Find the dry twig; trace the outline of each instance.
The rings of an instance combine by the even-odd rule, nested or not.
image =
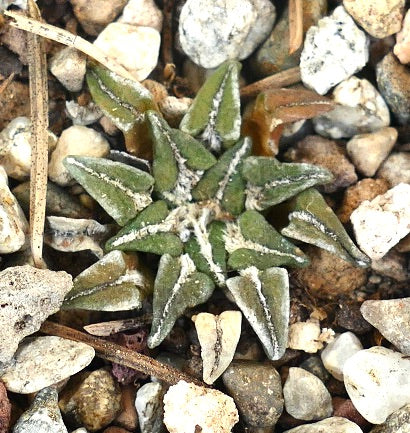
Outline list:
[[[0,95],[5,91],[9,84],[13,81],[15,74],[13,71],[1,84],[0,87]]]
[[[303,41],[303,0],[289,0],[289,54],[292,54],[299,49]]]
[[[48,335],[52,335],[88,344],[95,349],[97,356],[111,362],[123,365],[156,377],[161,380],[170,384],[175,384],[181,380],[193,383],[202,386],[206,386],[204,383],[172,367],[147,356],[136,352],[114,343],[95,337],[65,326],[49,321],[45,321],[39,330]]]
[[[32,133],[32,147],[30,180],[30,231],[31,249],[34,265],[41,268],[45,267],[42,256],[46,201],[48,158],[48,93],[47,70],[46,55],[41,38],[34,34],[28,33],[27,38],[29,70],[30,103],[31,111]],[[29,15],[37,20],[40,20],[40,12],[33,0],[28,0],[28,11]]]
[[[111,59],[100,49],[86,40],[63,29],[41,22],[36,19],[32,19],[10,11],[4,11],[4,14],[12,18],[14,20],[9,24],[14,27],[45,38],[50,39],[65,45],[75,48],[104,65],[105,67],[123,77],[135,81],[135,78],[123,67]]]
[[[252,98],[259,94],[260,92],[265,91],[271,88],[277,88],[286,87],[290,85],[298,83],[301,79],[299,67],[295,67],[278,73],[267,77],[263,79],[241,88],[240,90],[240,94],[243,99]]]

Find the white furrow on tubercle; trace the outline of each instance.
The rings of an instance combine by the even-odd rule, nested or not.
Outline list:
[[[337,242],[338,241],[338,237],[334,232],[329,229],[319,220],[312,214],[310,212],[302,211],[293,211],[289,216],[290,220],[294,219],[303,221],[313,225],[313,226],[324,234],[330,237],[335,241]]]
[[[166,199],[177,205],[179,205],[192,200],[191,192],[203,175],[203,171],[199,170],[195,171],[188,168],[186,164],[187,160],[181,155],[180,151],[173,140],[171,138],[167,130],[163,127],[156,117],[152,117],[152,121],[155,122],[156,126],[161,132],[166,139],[173,152],[178,168],[178,175],[175,187],[172,191],[163,192],[163,195]]]
[[[248,279],[252,284],[255,288],[258,298],[263,310],[264,314],[266,318],[267,327],[271,343],[272,343],[274,353],[278,353],[278,346],[275,329],[272,316],[268,305],[265,297],[262,291],[262,284],[259,278],[259,272],[257,268],[253,266],[240,271],[240,275]]]
[[[194,263],[188,254],[183,254],[179,259],[181,266],[180,274],[177,280],[165,305],[161,315],[161,322],[168,315],[169,309],[182,286],[186,282],[188,278],[196,269]],[[155,334],[150,337],[151,341],[155,341],[161,331],[159,326]]]
[[[225,247],[229,254],[231,254],[238,249],[248,249],[253,250],[262,254],[272,254],[284,257],[289,257],[293,259],[302,263],[304,262],[304,259],[295,255],[277,250],[271,249],[265,246],[244,238],[240,230],[239,225],[232,223],[227,223],[225,232],[224,237],[225,243]]]
[[[206,126],[201,136],[201,140],[208,142],[210,150],[214,152],[220,152],[221,146],[221,140],[215,130],[216,119],[218,112],[220,104],[221,104],[226,82],[229,75],[231,71],[229,71],[222,80],[221,84],[212,101],[212,107],[208,117],[208,121]]]
[[[243,157],[249,149],[251,145],[250,139],[247,136],[244,140],[243,144],[238,150],[235,154],[230,163],[223,179],[219,183],[219,187],[217,191],[215,196],[218,201],[222,200],[225,189],[230,179],[235,172],[237,168]]]
[[[76,158],[68,157],[66,159],[69,164],[77,167],[84,171],[88,174],[111,185],[119,190],[132,199],[135,204],[136,210],[139,211],[143,209],[149,205],[152,201],[150,195],[150,191],[141,193],[133,191],[126,187],[119,181],[110,177],[104,173],[98,172],[95,171],[75,159]]]
[[[225,279],[222,268],[214,262],[212,250],[212,246],[209,240],[209,236],[206,227],[209,221],[211,212],[208,209],[204,208],[200,217],[201,218],[191,218],[191,223],[194,230],[194,233],[200,248],[200,252],[205,259],[209,266],[211,271],[215,277],[220,287],[225,287]]]

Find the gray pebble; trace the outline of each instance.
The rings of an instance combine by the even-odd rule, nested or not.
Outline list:
[[[51,72],[61,83],[66,89],[72,92],[77,92],[81,90],[86,70],[86,56],[76,49],[72,47],[65,47],[53,56],[50,61],[49,67]]]
[[[266,0],[188,0],[184,5],[181,11],[179,23],[179,38],[183,51],[197,64],[206,68],[216,67],[228,59],[246,59],[255,49],[270,33],[275,19],[275,8],[271,2]]]
[[[318,377],[321,381],[325,383],[330,377],[330,375],[324,366],[322,361],[320,357],[318,356],[311,356],[308,358],[299,365],[299,367],[304,369]]]
[[[403,299],[381,300],[368,300],[363,303],[361,307],[361,312],[364,318],[376,328],[377,328],[384,337],[398,348],[404,355],[410,355],[410,298],[401,298]]]
[[[268,364],[263,364],[256,362],[242,361],[234,361],[227,369],[222,376],[223,382],[227,390],[228,394],[232,396],[242,416],[244,421],[247,425],[260,428],[274,426],[283,411],[283,406],[282,387],[280,377],[276,369]]]
[[[57,312],[62,304],[64,297],[72,287],[72,279],[70,275],[62,271],[58,272],[37,269],[28,265],[22,266],[10,267],[0,273],[0,304],[1,308],[0,323],[0,363],[6,363],[10,361],[18,346],[19,341],[24,337],[38,331],[42,323],[48,316]]]
[[[13,430],[13,433],[66,433],[68,432],[63,422],[58,405],[58,395],[56,389],[52,387],[48,387],[38,392],[31,406],[18,420]]]
[[[157,382],[151,382],[144,385],[137,391],[135,405],[138,415],[138,419],[141,433],[159,433],[163,427],[163,401],[162,401],[165,391],[162,385]]]
[[[294,367],[289,368],[289,374],[283,389],[285,405],[286,411],[296,419],[309,420],[319,420],[331,416],[333,410],[331,396],[322,381],[317,377],[302,368]]]

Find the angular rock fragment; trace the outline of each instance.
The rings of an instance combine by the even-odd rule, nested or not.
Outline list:
[[[377,328],[384,337],[393,344],[404,354],[410,356],[410,298],[401,298],[403,299],[381,300],[368,300],[363,303],[360,310],[364,318],[376,328]]]
[[[58,272],[37,269],[27,265],[23,266],[10,267],[0,273],[0,363],[7,363],[12,357],[18,346],[19,341],[24,337],[38,331],[43,321],[49,316],[58,311],[66,294],[72,288],[72,279],[70,275],[62,271]]]
[[[138,419],[141,433],[161,433],[163,426],[163,403],[164,387],[158,382],[151,382],[142,386],[137,392],[135,401],[135,405],[138,415]]]
[[[170,433],[193,432],[199,428],[202,433],[230,433],[233,426],[238,422],[239,418],[235,404],[232,398],[217,390],[202,387],[182,381],[175,385],[171,386],[164,397],[164,422],[167,428]]]
[[[20,345],[14,357],[12,364],[6,370],[2,377],[2,379],[9,391],[24,394],[36,392],[46,387],[54,384],[80,371],[90,363],[94,357],[95,352],[93,348],[83,343],[69,340],[55,336],[44,336],[24,340]]]

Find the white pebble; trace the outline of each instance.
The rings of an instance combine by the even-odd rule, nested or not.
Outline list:
[[[10,122],[3,130],[0,134],[0,160],[8,175],[12,178],[19,180],[24,180],[28,178],[30,174],[31,164],[31,122],[29,118],[25,117],[17,117]],[[57,139],[53,133],[48,132],[49,142],[49,151],[55,147]]]
[[[302,350],[307,353],[315,353],[319,350],[322,349],[325,341],[332,341],[334,332],[324,329],[322,333],[318,319],[310,319],[305,322],[297,322],[291,325],[289,329],[288,346],[289,348],[297,350]]]
[[[136,26],[116,22],[110,24],[102,31],[94,42],[95,45],[103,51],[111,58],[117,62],[132,74],[136,80],[140,81],[145,79],[153,70],[157,64],[161,39],[158,31],[150,27]]]
[[[95,353],[93,348],[84,343],[73,341],[55,336],[44,336],[46,337],[29,338],[23,341],[20,345],[15,355],[13,364],[6,371],[1,378],[8,390],[14,392],[24,394],[32,393],[63,380],[80,371],[88,365],[94,357]]]
[[[294,367],[290,367],[288,377],[283,388],[284,399],[286,411],[296,419],[309,420],[317,420],[329,417],[333,411],[331,396],[324,384],[318,377],[307,371],[302,368]]]
[[[0,204],[0,254],[6,254],[15,252],[27,246],[28,223],[22,209],[21,208],[15,197],[11,192],[8,186],[7,177],[1,176],[0,187],[0,195],[1,199]]]
[[[276,17],[275,8],[269,0],[187,0],[182,9],[179,21],[179,38],[183,50],[193,62],[205,68],[215,68],[228,59],[237,59],[241,60],[247,58],[270,33]]]
[[[67,186],[73,179],[63,164],[64,157],[71,155],[77,155],[99,157],[104,157],[108,155],[110,149],[108,141],[98,132],[91,128],[79,125],[75,125],[64,130],[58,140],[56,148],[52,154],[49,164],[49,176],[51,180],[62,186]]]
[[[136,26],[140,26],[151,27],[160,32],[162,28],[163,17],[161,12],[153,0],[129,0],[125,7],[124,7],[122,15],[118,18],[117,22],[128,24]]]
[[[351,421],[343,417],[331,417],[315,423],[303,425],[286,431],[283,433],[362,433],[361,429],[358,425]]]
[[[95,103],[91,102],[84,106],[79,104],[73,100],[69,101],[66,101],[66,110],[68,117],[72,120],[74,125],[81,125],[86,126],[90,124],[94,123],[100,119],[103,115],[102,111],[99,108]]]
[[[355,209],[350,218],[353,226],[357,242],[362,250],[372,259],[380,259],[395,245],[410,232],[410,185],[402,183],[384,193],[371,201],[364,201]]]
[[[410,360],[399,352],[394,352],[384,347],[379,346],[368,349],[359,351],[348,360],[345,364],[343,372],[345,386],[351,400],[355,407],[365,419],[374,424],[380,424],[384,422],[388,416],[398,409],[405,405],[410,403]]]
[[[354,135],[376,131],[383,127],[388,126],[390,122],[390,117],[389,110],[384,100],[376,89],[368,80],[358,78],[353,76],[342,82],[334,89],[332,97],[336,105],[334,109],[313,119],[315,130],[318,134],[335,139],[354,136]]]
[[[368,61],[368,41],[365,33],[358,28],[352,19],[342,6],[338,6],[330,16],[320,19],[317,26],[311,26],[306,35],[300,62],[302,81],[308,87],[323,95],[332,87],[361,70]]]
[[[324,366],[329,373],[338,380],[343,381],[343,368],[346,361],[357,352],[363,349],[363,347],[359,339],[351,332],[346,332],[339,335],[330,343],[327,346],[321,353],[321,358]]]
[[[388,155],[392,149],[397,139],[398,134],[396,129],[389,127],[385,127],[375,132],[366,134],[355,135],[346,145],[347,152],[355,166],[365,177],[373,177],[380,165]]]
[[[141,432],[142,433],[155,433],[160,432],[163,420],[163,404],[162,400],[164,392],[163,386],[158,382],[151,382],[143,385],[136,393],[135,405],[138,415],[138,420]]]
[[[171,386],[164,397],[164,422],[167,428],[170,433],[194,433],[200,431],[203,433],[230,433],[232,428],[239,420],[239,416],[233,399],[217,390],[198,386],[184,381],[180,381],[175,385]]]
[[[66,89],[72,92],[77,92],[81,90],[86,70],[86,57],[78,50],[72,47],[66,47],[55,54],[50,61],[50,71],[60,82]]]

